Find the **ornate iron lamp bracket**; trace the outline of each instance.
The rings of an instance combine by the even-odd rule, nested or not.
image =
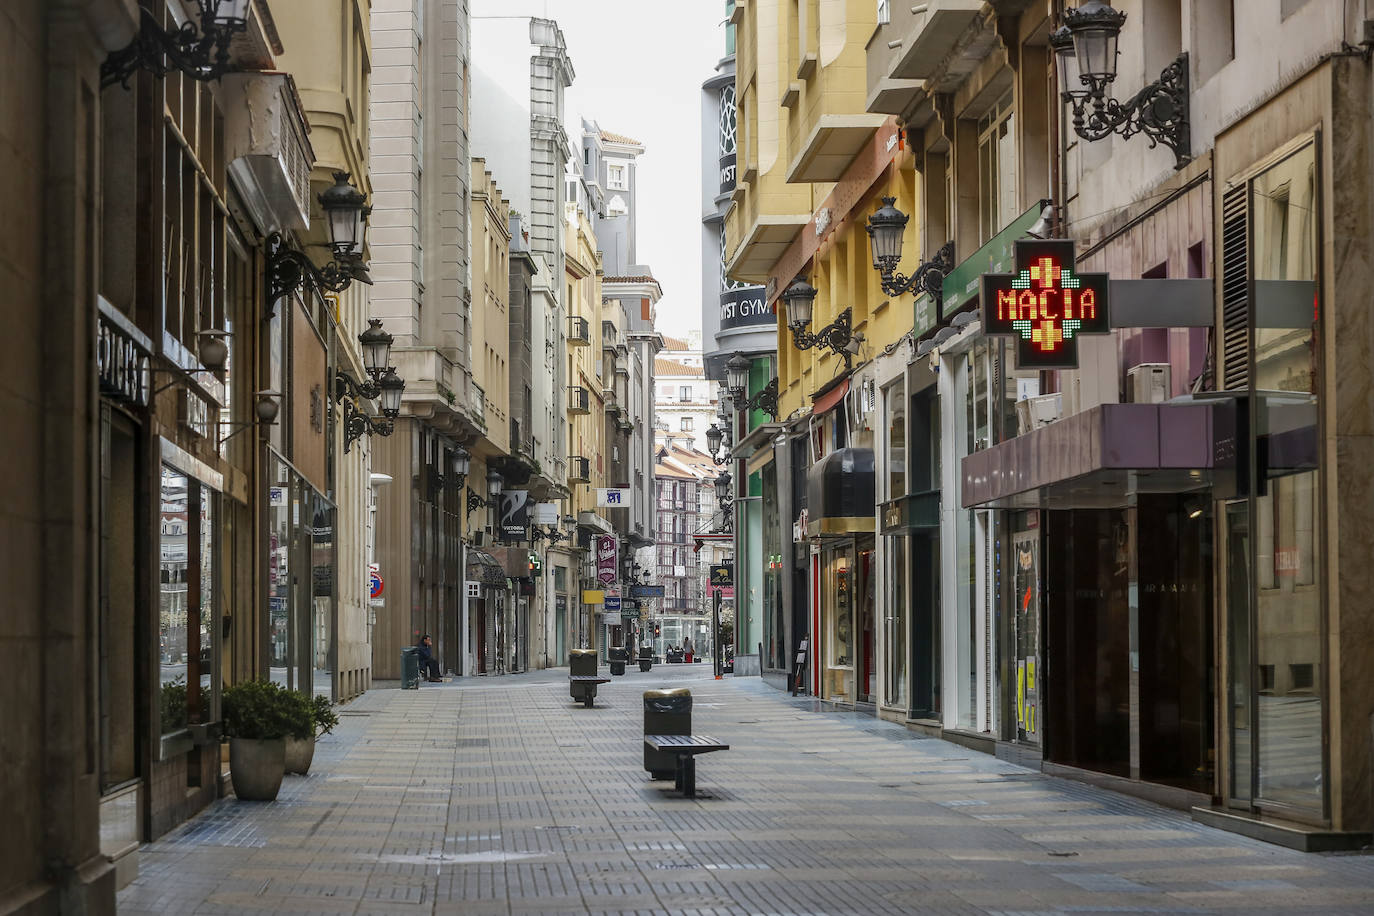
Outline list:
[[[819,345],[826,346],[843,357],[846,365],[846,371],[852,370],[852,354],[845,348],[854,338],[852,327],[852,310],[846,307],[833,322],[813,334],[802,327],[791,326],[794,346],[799,350],[808,350]]]
[[[337,371],[335,377],[334,398],[336,403],[343,402],[350,397],[374,400],[380,397],[381,391],[380,386],[375,378],[369,378],[366,382],[359,383],[342,371]]]
[[[485,507],[491,504],[489,500],[483,497],[470,487],[466,487],[466,514],[471,515],[476,509]]]
[[[273,232],[267,238],[265,247],[267,252],[266,267],[268,284],[267,313],[270,317],[277,301],[305,286],[337,293],[346,289],[358,275],[359,266],[346,261],[332,260],[322,267],[318,267],[303,253],[287,246],[279,232]]]
[[[366,434],[372,434],[389,437],[394,431],[394,421],[389,418],[374,418],[357,409],[352,398],[342,399],[343,408],[344,454],[349,452],[354,441]]]
[[[910,278],[896,272],[896,258],[882,258],[879,266],[881,277],[881,288],[888,296],[896,297],[914,289],[929,295],[938,307],[942,301],[942,286],[945,276],[953,270],[954,243],[949,241],[937,251],[931,259],[920,264]]]
[[[1184,52],[1161,72],[1159,79],[1147,85],[1125,103],[1119,102],[1108,95],[1108,85],[1100,80],[1091,81],[1087,93],[1064,93],[1064,97],[1073,107],[1073,129],[1078,136],[1090,142],[1103,139],[1115,133],[1127,139],[1138,133],[1145,134],[1152,148],[1162,143],[1175,152],[1177,170],[1191,160],[1188,96],[1189,92],[1188,53]]]
[[[213,9],[202,3],[199,30],[195,22],[188,20],[171,32],[165,30],[148,8],[141,9],[139,30],[130,44],[108,56],[100,67],[100,85],[102,89],[117,83],[128,90],[131,77],[142,68],[160,78],[173,69],[199,81],[216,80],[231,69],[229,51],[234,35],[247,29],[247,20],[235,18],[217,18]]]
[[[740,405],[742,409],[756,409],[768,414],[775,422],[778,415],[778,396],[779,388],[777,377],[770,379],[767,385],[752,397],[746,400]],[[717,460],[717,464],[723,463]]]

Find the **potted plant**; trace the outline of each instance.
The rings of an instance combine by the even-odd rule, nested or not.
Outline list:
[[[232,781],[236,797],[245,800],[275,800],[285,771],[286,757],[285,740],[288,736],[307,737],[313,733],[313,721],[309,706],[300,695],[272,682],[247,681],[227,688],[223,692],[224,733],[230,740],[230,760]]]
[[[317,695],[309,698],[299,693],[300,702],[304,704],[311,718],[312,724],[311,734],[304,738],[288,736],[286,740],[286,772],[305,775],[309,770],[315,749],[316,737],[327,734],[340,722],[328,697]]]

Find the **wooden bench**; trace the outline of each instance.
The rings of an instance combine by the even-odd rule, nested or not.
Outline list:
[[[646,747],[674,755],[676,760],[675,781],[675,788],[683,792],[684,797],[692,798],[696,795],[695,755],[717,751],[727,750],[731,747],[710,737],[699,735],[646,735],[643,740]]]
[[[573,699],[580,700],[587,709],[593,707],[598,685],[610,682],[610,678],[593,675],[569,675],[570,694]]]

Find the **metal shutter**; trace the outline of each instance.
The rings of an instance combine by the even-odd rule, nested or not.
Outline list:
[[[1224,192],[1222,199],[1222,321],[1221,350],[1224,390],[1235,390],[1249,387],[1249,341],[1250,307],[1249,301],[1248,196],[1248,182]]]

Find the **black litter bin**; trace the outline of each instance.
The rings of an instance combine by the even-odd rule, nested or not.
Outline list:
[[[571,649],[569,655],[570,676],[596,676],[598,661],[596,651],[591,649]],[[596,694],[596,684],[571,682],[570,687],[570,695],[573,699],[586,703],[588,691],[593,698]]]
[[[629,654],[628,649],[621,647],[610,647],[607,651],[608,660],[611,676],[620,676],[625,675],[626,665],[629,660]]]
[[[641,645],[639,649],[639,654],[638,658],[640,670],[646,672],[650,671],[653,663],[653,650],[651,645]]]
[[[669,689],[644,691],[644,735],[691,735],[692,694],[688,688]],[[674,778],[676,769],[676,757],[670,753],[653,750],[646,746],[644,750],[644,768],[656,779]]]
[[[420,682],[420,665],[418,647],[409,646],[401,649],[401,689],[418,689]]]

